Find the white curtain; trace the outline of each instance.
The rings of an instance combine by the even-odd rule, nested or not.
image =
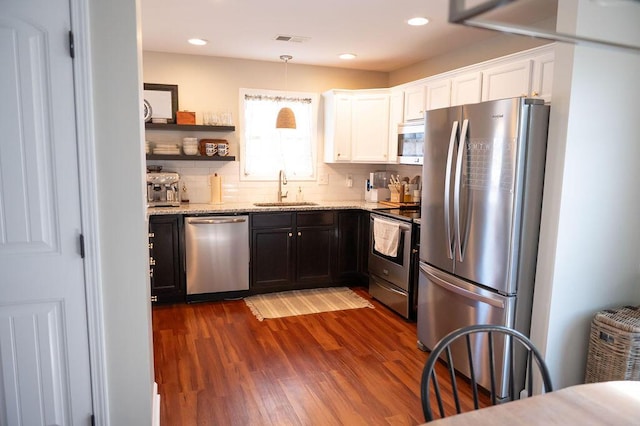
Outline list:
[[[284,169],[289,179],[310,179],[315,178],[313,133],[315,128],[313,121],[313,99],[308,97],[282,96],[251,94],[245,94],[242,99],[243,103],[244,122],[243,127],[243,141],[245,145],[244,172],[246,178],[260,180],[268,180],[277,179],[278,171]],[[284,106],[291,108],[294,112],[297,124],[297,129],[276,129],[275,125],[278,112]]]

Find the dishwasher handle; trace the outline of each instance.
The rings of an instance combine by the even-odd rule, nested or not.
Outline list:
[[[187,224],[220,224],[239,223],[243,223],[247,221],[246,217],[230,218],[227,217],[223,218],[191,218],[187,219]]]

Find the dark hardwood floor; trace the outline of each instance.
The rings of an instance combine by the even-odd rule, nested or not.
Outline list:
[[[428,354],[416,348],[416,324],[407,322],[373,299],[374,309],[359,309],[259,321],[255,318],[242,300],[158,306],[153,307],[153,330],[156,379],[161,397],[161,422],[162,426],[217,425],[414,425],[424,422],[420,398],[420,375]],[[365,289],[355,289],[360,295],[371,300]],[[469,397],[463,403],[468,406]]]

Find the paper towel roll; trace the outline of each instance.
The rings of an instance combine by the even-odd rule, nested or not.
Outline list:
[[[222,187],[221,176],[218,176],[216,172],[215,174],[210,177],[211,191],[211,204],[222,204]]]

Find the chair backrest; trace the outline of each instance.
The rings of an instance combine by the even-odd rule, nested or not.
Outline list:
[[[452,398],[448,398],[447,402],[453,400],[457,414],[461,413],[460,395],[456,370],[464,371],[469,377],[463,380],[470,385],[473,398],[474,409],[479,409],[478,389],[481,383],[490,394],[491,404],[510,400],[519,399],[524,381],[524,375],[521,381],[514,379],[518,374],[518,363],[526,363],[526,395],[533,395],[534,360],[542,380],[544,393],[553,391],[549,371],[540,353],[525,335],[508,327],[493,325],[474,325],[455,330],[440,340],[432,350],[423,369],[421,384],[421,393],[423,412],[427,422],[434,419],[431,390],[432,383],[440,417],[445,417],[444,401],[441,389],[445,379],[439,380],[436,370],[436,364],[441,357],[448,367]],[[500,390],[496,384],[502,381],[500,375],[508,375],[507,395],[498,397]],[[458,354],[457,358],[453,359],[452,352]],[[479,361],[490,365],[479,365]],[[465,359],[459,359],[462,352]],[[460,349],[464,343],[465,351]],[[488,377],[478,378],[481,374]],[[452,351],[452,344],[457,347]],[[496,352],[499,358],[496,363]],[[444,387],[449,388],[448,382]]]

